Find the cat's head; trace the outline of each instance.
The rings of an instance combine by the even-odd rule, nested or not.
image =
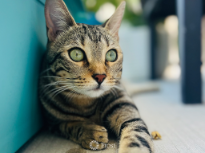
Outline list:
[[[64,0],[47,0],[45,6],[45,15],[47,28],[48,42],[48,50],[46,59],[53,76],[56,76],[54,81],[58,82],[61,87],[66,87],[65,93],[67,89],[73,91],[73,92],[89,96],[90,97],[98,97],[113,87],[119,84],[120,78],[121,78],[123,57],[121,49],[119,45],[119,40],[118,33],[124,12],[125,6],[125,2],[122,2],[110,19],[106,21],[103,25],[98,26],[94,25],[78,24],[74,20],[63,1]]]

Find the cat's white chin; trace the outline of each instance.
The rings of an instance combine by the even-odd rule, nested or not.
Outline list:
[[[105,92],[109,90],[109,88],[101,87],[100,88],[96,88],[89,90],[84,91],[84,93],[83,94],[87,96],[92,98],[96,98],[102,96]]]
[[[97,89],[99,90],[94,90],[86,91],[84,94],[89,97],[94,98],[100,97],[100,96],[104,94],[105,90],[101,89]]]

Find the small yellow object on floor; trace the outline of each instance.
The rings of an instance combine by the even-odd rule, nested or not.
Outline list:
[[[158,133],[160,132],[154,131],[151,133],[152,138],[155,140],[161,139],[161,135]]]

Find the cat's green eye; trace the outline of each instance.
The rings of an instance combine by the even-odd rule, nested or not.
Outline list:
[[[117,54],[115,50],[109,50],[106,54],[106,60],[110,62],[114,62],[117,58]]]
[[[78,62],[83,60],[84,59],[84,55],[83,51],[82,51],[79,49],[74,49],[70,51],[70,56],[72,60]]]

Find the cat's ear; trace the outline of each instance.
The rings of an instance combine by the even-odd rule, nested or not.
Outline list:
[[[67,8],[63,0],[46,0],[45,7],[45,14],[47,29],[47,34],[50,41],[54,41],[57,35],[61,32],[68,28],[68,27],[75,26],[77,25]]]
[[[103,24],[103,26],[109,30],[112,35],[117,37],[118,40],[119,38],[118,33],[121,23],[124,13],[125,9],[126,2],[124,0],[118,7],[115,12],[110,18],[110,19],[107,20],[106,23]]]

